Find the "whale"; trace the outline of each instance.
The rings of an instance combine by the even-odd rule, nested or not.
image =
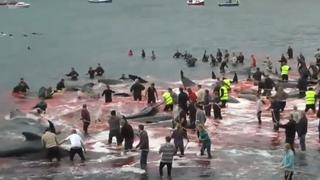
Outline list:
[[[135,119],[145,117],[152,116],[156,114],[157,114],[158,110],[158,106],[159,106],[163,103],[158,103],[160,104],[149,105],[146,107],[145,107],[137,113],[126,116],[125,116],[127,120],[131,119]]]
[[[41,136],[44,131],[49,127],[51,132],[55,132],[55,128],[53,123],[49,119],[46,123],[41,123],[38,121],[30,118],[22,117],[17,116],[12,119],[8,120],[2,120],[0,130],[0,140],[1,144],[0,149],[0,157],[13,157],[24,156],[30,154],[39,153],[43,154],[44,149],[41,142]],[[40,158],[43,155],[39,155]]]
[[[147,83],[149,82],[144,79],[136,75],[129,74],[128,76],[129,78],[130,79],[134,81],[137,79],[138,79],[140,83]]]

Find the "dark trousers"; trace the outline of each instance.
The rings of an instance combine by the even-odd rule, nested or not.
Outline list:
[[[222,119],[221,110],[221,109],[218,104],[213,104],[214,118],[217,119]]]
[[[286,106],[286,101],[279,101],[280,109],[282,111],[284,111],[284,109]]]
[[[180,150],[181,155],[184,155],[184,146],[183,142],[181,143],[182,142],[178,143],[174,143],[176,148],[175,154],[177,154],[177,151]]]
[[[221,104],[221,108],[225,108],[226,106],[226,104],[227,100],[221,100],[222,106]]]
[[[258,123],[261,124],[261,115],[262,111],[258,111],[260,112],[257,112],[257,115]]]
[[[312,109],[313,113],[317,112],[316,111],[315,104],[306,104],[305,111],[306,112],[310,109]]]
[[[156,98],[154,97],[148,97],[147,103],[149,104],[153,104],[156,103]]]
[[[134,95],[134,101],[141,101],[142,100],[142,96],[140,95]]]
[[[57,146],[49,148],[47,150],[47,156],[50,162],[51,161],[52,161],[53,158],[56,158],[58,162],[59,160],[60,162],[60,154],[59,147]]]
[[[305,138],[306,134],[302,134],[299,138],[300,142],[300,147],[302,151],[305,151],[306,149]]]
[[[173,104],[169,104],[165,105],[164,111],[172,111],[173,109]]]
[[[273,111],[271,112],[272,114],[272,119],[274,126],[273,130],[274,129],[275,130],[279,130],[279,126],[277,125],[279,125],[280,117],[280,111]]]
[[[285,180],[292,180],[293,174],[293,172],[291,171],[287,171],[286,169],[284,177]]]
[[[196,114],[194,113],[190,113],[189,116],[190,124],[190,128],[193,129],[197,126],[195,124],[196,118]]]
[[[147,165],[147,161],[148,153],[149,151],[146,150],[142,150],[141,153],[140,159],[140,163],[141,169],[146,169]]]
[[[319,120],[318,128],[319,136],[319,142],[320,140],[320,118]]]
[[[288,75],[284,74],[282,76],[281,74],[282,77],[283,82],[284,81],[288,81]]]
[[[201,149],[200,152],[201,150],[201,155],[204,155],[204,151],[207,150],[208,157],[211,158],[211,142],[209,141],[205,141],[203,142],[202,143]]]
[[[125,139],[124,146],[125,150],[131,150],[132,148],[133,143],[134,139],[132,138],[125,138],[124,141]]]
[[[211,104],[207,104],[209,105],[204,105],[204,110],[207,117],[211,117]]]
[[[91,123],[85,122],[83,124],[83,130],[85,134],[88,134],[88,128],[90,124]]]
[[[112,142],[112,138],[115,137],[116,137],[117,143],[117,145],[120,145],[122,141],[120,134],[120,131],[118,130],[110,130],[109,134],[108,143],[109,144],[113,143]]]
[[[83,156],[83,151],[81,147],[72,147],[70,150],[70,159],[72,162],[76,153],[80,156],[81,160],[84,161],[85,159],[84,154]]]
[[[262,95],[269,96],[267,97],[271,96],[271,89],[264,89],[264,91]]]
[[[167,166],[167,172],[168,176],[171,176],[172,163],[160,162],[159,170],[160,176],[163,176],[163,170],[164,166]]]
[[[113,102],[112,101],[112,97],[105,97],[105,103]]]
[[[305,90],[299,90],[299,98],[304,98],[305,96]]]

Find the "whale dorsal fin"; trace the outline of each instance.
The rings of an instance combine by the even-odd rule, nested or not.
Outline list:
[[[30,132],[23,132],[22,133],[25,137],[27,142],[28,141],[39,140],[42,138],[40,136],[34,133]]]

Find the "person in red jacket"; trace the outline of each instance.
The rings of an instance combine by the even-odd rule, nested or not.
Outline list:
[[[197,94],[196,96],[195,92],[192,91],[191,88],[188,88],[187,90],[189,97],[190,101],[194,103],[198,102],[197,101]]]

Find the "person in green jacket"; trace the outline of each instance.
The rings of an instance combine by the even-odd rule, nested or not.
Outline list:
[[[203,156],[204,155],[204,151],[207,150],[208,158],[210,159],[212,158],[211,153],[211,141],[207,132],[204,128],[205,127],[201,124],[198,125],[199,135],[199,139],[202,144],[200,152],[202,153],[199,155]]]

